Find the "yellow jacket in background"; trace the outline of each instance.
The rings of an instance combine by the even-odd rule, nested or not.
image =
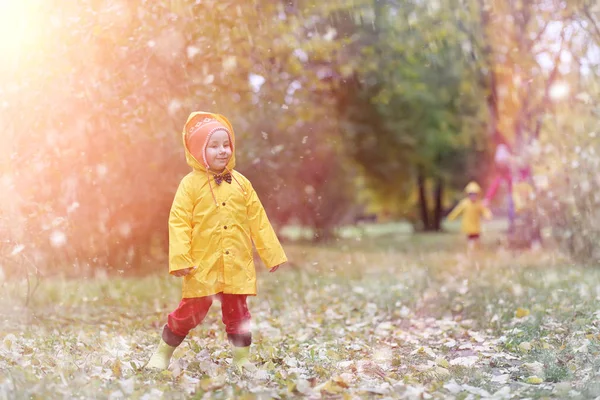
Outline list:
[[[455,219],[462,214],[463,214],[461,226],[462,232],[468,235],[479,234],[481,233],[481,218],[491,219],[492,215],[490,210],[482,204],[480,200],[473,201],[469,198],[464,198],[451,212],[448,216],[448,220],[451,221]]]
[[[172,205],[169,220],[169,272],[197,266],[197,270],[183,278],[183,298],[203,297],[219,293],[255,295],[257,291],[255,266],[253,256],[253,242],[267,269],[288,261],[284,251],[268,219],[265,211],[249,180],[233,169],[235,165],[235,157],[233,153],[227,167],[232,173],[234,179],[231,184],[226,182],[216,185],[213,174],[208,172],[202,163],[198,162],[188,150],[186,143],[186,127],[193,117],[200,116],[216,119],[227,127],[231,133],[232,149],[236,149],[233,128],[226,118],[217,114],[197,112],[190,115],[182,133],[186,159],[193,170],[181,180]]]
[[[530,207],[533,201],[534,193],[533,187],[529,183],[525,181],[521,181],[513,185],[513,201],[515,208],[515,212],[519,213],[520,212],[524,211]]]

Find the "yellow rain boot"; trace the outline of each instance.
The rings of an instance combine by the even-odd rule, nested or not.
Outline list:
[[[250,362],[249,357],[250,346],[245,347],[233,347],[232,351],[233,355],[233,365],[241,372],[245,371],[250,372],[256,372],[257,370],[256,366]]]
[[[145,367],[146,369],[161,370],[166,370],[168,367],[173,353],[176,348],[171,346],[166,343],[161,339],[159,344],[157,348],[151,357],[148,363]]]

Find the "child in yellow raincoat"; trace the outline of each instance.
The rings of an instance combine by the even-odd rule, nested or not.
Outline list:
[[[528,182],[529,170],[520,170],[518,175],[517,182],[513,186],[513,201],[515,208],[515,213],[521,213],[527,210],[531,207],[535,193],[532,185]]]
[[[513,233],[512,244],[521,247],[525,246],[527,247],[538,248],[541,243],[541,236],[539,223],[537,222],[535,206],[535,192],[534,187],[530,184],[531,174],[530,169],[526,167],[519,169],[516,182],[513,186],[513,202],[515,207],[516,219],[515,224],[517,230]]]
[[[480,186],[475,182],[470,182],[465,189],[467,197],[460,201],[458,205],[454,208],[448,216],[448,220],[452,221],[462,214],[463,215],[461,225],[462,232],[467,235],[469,252],[478,246],[481,233],[481,218],[491,219],[492,215],[490,211],[482,202],[479,198],[481,191]]]
[[[253,243],[264,264],[273,272],[288,259],[249,180],[234,169],[236,143],[233,129],[229,121],[222,115],[196,111],[189,116],[182,133],[186,161],[193,170],[181,180],[172,205],[169,220],[169,274],[183,278],[182,299],[176,310],[169,314],[159,345],[145,368],[162,370],[167,368],[175,348],[180,345],[189,332],[203,321],[214,299],[218,299],[221,303],[222,317],[229,341],[233,347],[233,364],[239,368],[256,369],[249,361],[249,350],[251,342],[250,319],[246,298],[257,294],[256,273],[253,258]]]

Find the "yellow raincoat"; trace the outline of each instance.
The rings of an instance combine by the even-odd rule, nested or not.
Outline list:
[[[467,235],[477,235],[481,233],[481,218],[491,219],[492,215],[489,209],[479,200],[474,201],[467,197],[460,201],[456,207],[452,210],[447,219],[451,221],[455,219],[462,214],[461,231]],[[482,190],[476,182],[470,182],[465,189],[465,193],[474,193],[479,194]]]
[[[456,219],[459,215],[463,214],[461,225],[462,232],[468,235],[481,234],[481,218],[491,219],[492,215],[488,208],[485,207],[480,200],[474,201],[468,198],[464,198],[459,203],[448,216],[449,221]]]
[[[216,119],[227,127],[231,133],[232,149],[236,149],[234,132],[229,120],[218,114],[196,112],[189,116],[182,134],[185,151],[186,160],[193,170],[181,180],[172,205],[169,220],[169,272],[197,266],[197,270],[183,278],[183,298],[202,297],[218,293],[256,295],[257,291],[255,267],[253,257],[253,242],[261,259],[268,269],[287,261],[284,251],[268,219],[265,211],[249,180],[233,169],[235,165],[235,152],[226,167],[231,171],[234,178],[231,184],[224,182],[217,186],[212,175],[188,150],[185,138],[187,125],[194,116],[201,115]]]
[[[535,193],[533,187],[529,183],[525,181],[521,181],[513,185],[513,201],[515,208],[515,212],[518,213],[525,211],[531,207]]]

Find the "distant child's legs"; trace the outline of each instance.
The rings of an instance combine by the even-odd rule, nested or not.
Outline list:
[[[471,253],[476,250],[478,249],[479,245],[480,238],[480,234],[471,234],[467,236],[468,248],[468,252]]]

